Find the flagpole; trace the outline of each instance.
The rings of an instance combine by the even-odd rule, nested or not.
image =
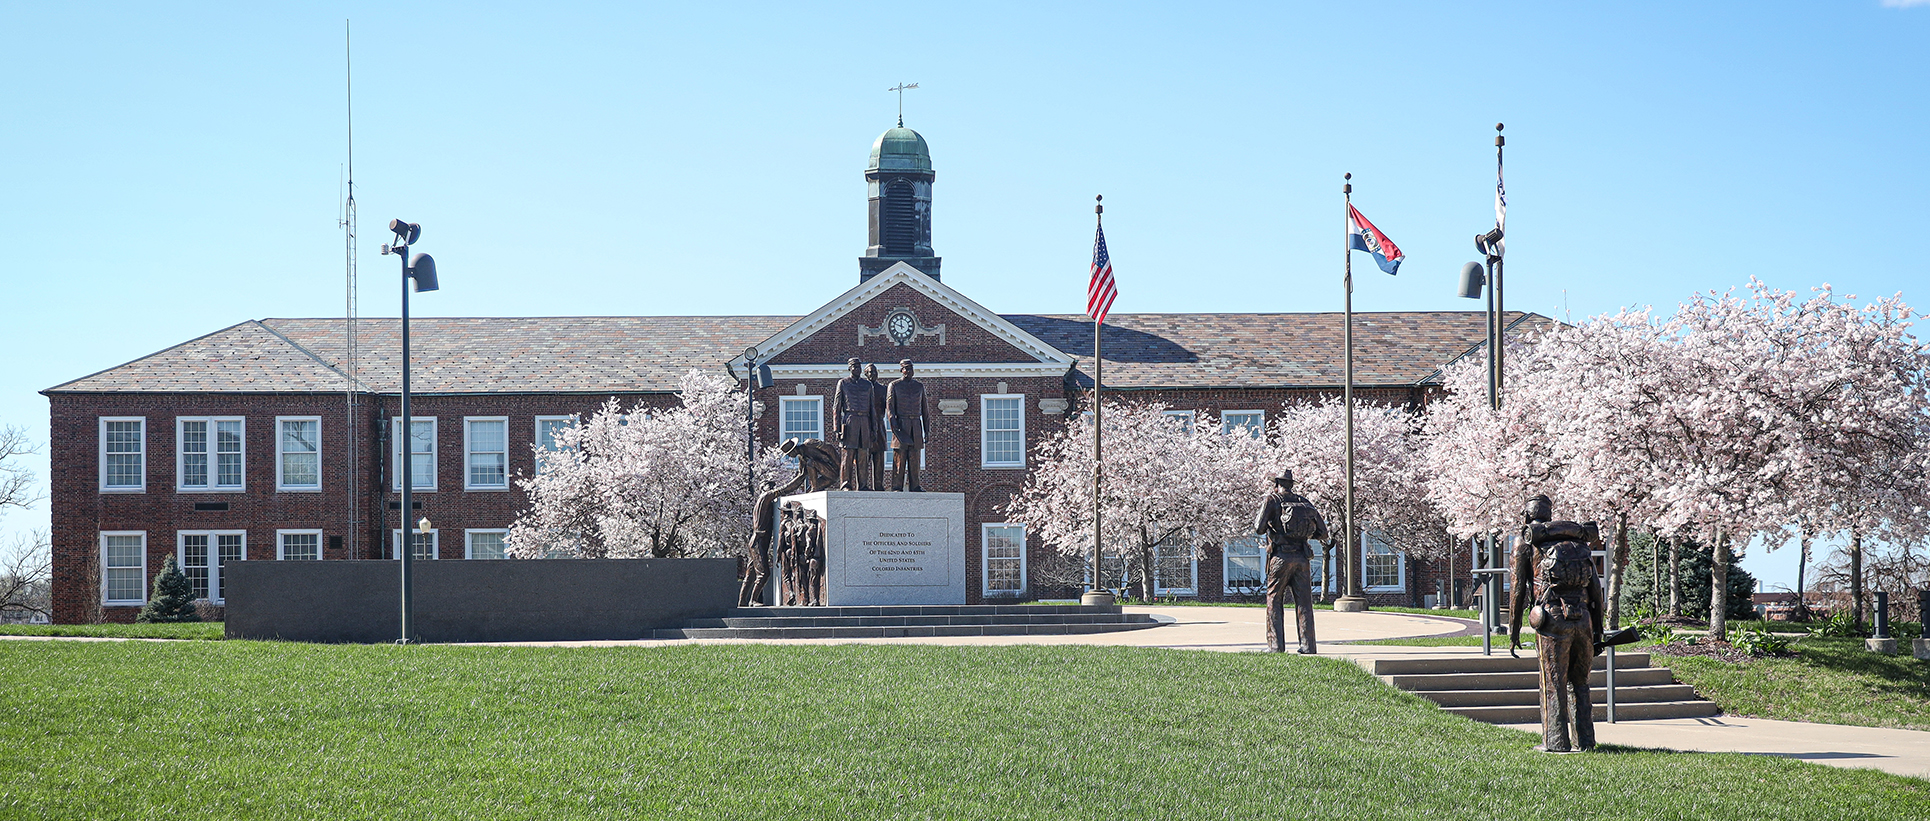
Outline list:
[[[1343,340],[1345,352],[1343,403],[1345,407],[1345,478],[1343,532],[1345,543],[1341,552],[1346,566],[1346,585],[1344,594],[1334,602],[1336,612],[1359,612],[1368,609],[1359,578],[1360,561],[1355,525],[1354,491],[1355,487],[1352,317],[1351,300],[1353,287],[1351,271],[1351,173],[1344,175],[1343,244],[1345,258],[1344,271],[1344,317]]]
[[[1102,317],[1095,315],[1094,320],[1094,386],[1092,397],[1094,428],[1092,503],[1093,515],[1091,588],[1082,596],[1082,605],[1110,605],[1115,598],[1101,587],[1102,511],[1103,459],[1102,454],[1103,413],[1102,392],[1103,361],[1101,347]],[[1095,197],[1096,230],[1103,230],[1103,194]]]

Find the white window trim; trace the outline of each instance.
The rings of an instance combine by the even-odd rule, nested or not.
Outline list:
[[[97,446],[98,456],[98,484],[101,493],[145,493],[147,443],[145,417],[139,416],[105,416],[98,418],[97,428],[98,434]],[[139,451],[140,481],[138,485],[130,486],[109,486],[107,482],[107,426],[109,422],[131,422],[140,423],[140,438],[141,446]],[[114,531],[119,535],[136,531]]]
[[[314,535],[316,539],[316,561],[323,560],[326,543],[323,529],[277,529],[276,534],[276,561],[288,560],[285,554],[284,545],[284,537],[291,535]]]
[[[146,531],[131,530],[133,531],[101,531],[97,540],[99,564],[101,568],[101,586],[99,592],[103,606],[121,606],[145,604],[151,581],[148,576],[148,540]],[[141,597],[136,599],[108,599],[106,553],[105,555],[106,539],[111,536],[139,536],[141,541],[140,556],[141,560],[140,571],[141,582],[137,587]]]
[[[1250,416],[1257,415],[1260,421],[1259,430],[1264,435],[1266,420],[1265,411],[1261,409],[1240,410],[1235,409],[1222,411],[1220,415],[1221,421],[1221,434],[1231,433],[1234,429],[1228,420],[1228,416]]]
[[[1190,580],[1189,586],[1183,588],[1177,587],[1160,587],[1157,570],[1158,560],[1157,552],[1160,548],[1155,547],[1154,595],[1159,596],[1163,595],[1182,596],[1198,596],[1198,569],[1199,559],[1198,554],[1193,545],[1177,545],[1188,552],[1188,560]]]
[[[275,421],[275,461],[276,491],[281,492],[316,493],[322,492],[322,418],[318,416],[276,416]],[[285,483],[283,475],[284,457],[283,443],[284,437],[282,426],[284,422],[314,422],[316,426],[316,485],[289,485]]]
[[[1363,583],[1362,592],[1373,593],[1392,593],[1405,592],[1407,588],[1407,556],[1402,552],[1382,543],[1396,558],[1397,574],[1398,583],[1394,585],[1364,585],[1367,578],[1367,562],[1369,551],[1369,533],[1363,530],[1360,534],[1360,577]]]
[[[540,452],[560,452],[560,448],[555,449],[554,440],[545,441],[543,435],[545,422],[565,422],[572,427],[580,424],[580,417],[574,414],[566,415],[538,415],[533,417],[533,429],[532,473],[541,473],[542,463]]]
[[[176,557],[177,565],[185,574],[187,567],[185,561],[185,536],[201,535],[209,538],[208,550],[210,563],[208,567],[210,596],[205,600],[216,605],[225,605],[225,581],[220,574],[220,566],[218,536],[238,534],[241,538],[241,557],[238,561],[246,561],[248,551],[248,539],[246,530],[230,529],[194,529],[176,531]]]
[[[464,529],[464,560],[475,560],[472,550],[470,537],[474,534],[487,533],[503,534],[506,542],[507,529],[501,528]],[[506,553],[504,558],[508,558]]]
[[[1230,584],[1230,566],[1232,557],[1227,548],[1233,545],[1221,545],[1223,594],[1232,595],[1252,595],[1264,593],[1266,588],[1266,543],[1258,538],[1250,540],[1259,551],[1258,556],[1260,560],[1260,577],[1254,587],[1239,587]]]
[[[428,560],[438,560],[440,556],[439,529],[432,529],[428,530],[418,530],[417,533],[427,533],[431,538],[431,551]],[[397,528],[391,528],[391,560],[399,560],[400,554],[396,549],[402,542],[401,530]],[[468,549],[465,543],[465,554]]]
[[[409,434],[399,423],[400,417],[392,416],[388,418],[391,424],[391,492],[401,493],[401,460],[407,454],[405,440]],[[412,493],[436,492],[439,478],[438,462],[439,452],[439,425],[435,416],[416,416],[411,418],[411,422],[428,422],[430,426],[430,472],[428,484],[414,487]],[[412,482],[417,478],[412,476]]]
[[[981,432],[980,452],[981,456],[981,469],[1022,469],[1026,467],[1027,451],[1025,408],[1025,394],[980,394],[979,417]],[[1019,458],[1016,462],[992,462],[987,458],[989,434],[991,430],[987,424],[986,402],[995,399],[1018,399],[1020,412],[1018,417]]]
[[[175,468],[177,493],[245,493],[247,481],[247,441],[246,418],[242,416],[177,416],[175,435]],[[184,484],[185,453],[182,449],[184,425],[188,422],[202,422],[208,425],[206,446],[208,484],[192,486]],[[219,460],[217,423],[231,421],[241,422],[241,482],[234,486],[217,485],[219,474]]]
[[[1167,410],[1162,412],[1163,416],[1176,419],[1183,419],[1189,430],[1197,420],[1197,414],[1196,410],[1186,409],[1184,410]]]
[[[788,416],[788,405],[797,402],[810,401],[815,402],[818,409],[815,432],[815,438],[823,440],[825,436],[825,418],[826,409],[823,395],[813,394],[799,394],[801,395],[780,396],[778,431],[781,445],[786,436],[784,423]]]
[[[1029,589],[1028,559],[1029,535],[1028,529],[1023,523],[1013,522],[989,522],[981,524],[981,597],[1016,598],[1023,597]],[[1020,587],[1017,591],[995,590],[990,587],[989,530],[995,528],[1008,528],[1016,526],[1020,530],[1019,551],[1019,569]]]
[[[464,432],[464,466],[463,470],[464,490],[489,492],[508,491],[512,485],[509,467],[509,438],[508,433],[509,421],[507,416],[476,416],[463,418]],[[501,485],[480,485],[472,483],[472,467],[469,461],[474,454],[471,439],[471,427],[474,422],[501,422],[504,430],[504,479]]]

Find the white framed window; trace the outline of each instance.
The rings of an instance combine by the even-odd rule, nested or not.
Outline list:
[[[467,529],[465,533],[465,559],[477,560],[506,559],[504,550],[506,533],[506,529]]]
[[[409,451],[412,491],[434,491],[436,487],[436,417],[413,417],[407,438]],[[391,450],[392,488],[396,493],[401,490],[401,459],[403,440],[399,418],[391,418]]]
[[[415,550],[413,556],[414,560],[434,560],[439,558],[439,530],[433,530],[415,532]],[[390,559],[399,559],[400,554],[396,551],[396,547],[402,542],[401,529],[391,529]]]
[[[277,560],[288,561],[317,561],[322,559],[322,541],[323,531],[319,529],[307,530],[277,530]]]
[[[1020,596],[1026,590],[1026,530],[1024,524],[1008,523],[989,523],[981,525],[983,592],[984,596]]]
[[[145,492],[145,417],[101,417],[99,421],[100,443],[100,488],[102,492]]]
[[[1024,394],[986,394],[980,396],[981,440],[981,466],[985,468],[1024,468],[1025,462]]]
[[[1362,585],[1365,592],[1399,592],[1405,590],[1405,556],[1368,531],[1361,534]]]
[[[184,492],[237,492],[244,489],[244,419],[240,417],[177,417],[177,490]]]
[[[1221,433],[1242,432],[1257,439],[1265,434],[1264,410],[1238,410],[1236,411],[1222,411],[1221,416]]]
[[[565,449],[558,443],[556,437],[558,433],[573,427],[579,422],[575,415],[557,415],[555,416],[538,416],[534,417],[535,439],[535,449],[540,453],[560,453]],[[542,471],[542,461],[539,455],[535,469],[539,475]]]
[[[1167,410],[1162,413],[1165,417],[1182,430],[1189,432],[1193,430],[1196,417],[1196,412],[1192,410]]]
[[[217,605],[225,601],[221,571],[226,563],[244,561],[246,553],[246,531],[177,531],[178,559],[182,572],[189,578],[195,599],[203,599]]]
[[[509,486],[507,470],[507,417],[466,417],[464,421],[465,431],[465,490],[506,490]]]
[[[146,599],[146,531],[106,531],[100,533],[102,569],[102,600],[104,605],[142,605]]]
[[[824,438],[823,430],[822,397],[812,395],[780,396],[780,443],[793,438],[801,440]]]
[[[321,491],[320,417],[277,417],[277,491],[316,492]]]
[[[1154,590],[1156,595],[1197,596],[1197,560],[1194,547],[1182,539],[1172,539],[1155,547]]]
[[[1265,543],[1256,535],[1228,541],[1222,548],[1222,564],[1223,592],[1227,594],[1244,595],[1257,595],[1265,593]]]

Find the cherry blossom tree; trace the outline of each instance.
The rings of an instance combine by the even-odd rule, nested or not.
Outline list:
[[[1450,557],[1455,549],[1440,511],[1428,500],[1419,419],[1402,408],[1357,401],[1355,408],[1355,520],[1357,532],[1374,532],[1385,545],[1418,558],[1438,560]],[[1285,403],[1273,422],[1265,463],[1276,476],[1281,467],[1295,471],[1296,491],[1309,498],[1327,521],[1336,546],[1344,540],[1345,476],[1345,406],[1342,400],[1331,397],[1318,401]]]
[[[693,370],[680,380],[680,406],[663,410],[639,402],[625,410],[613,397],[588,419],[557,434],[559,449],[537,449],[538,472],[517,482],[530,498],[530,506],[509,529],[505,552],[521,559],[560,555],[587,558],[731,556],[749,536],[751,498],[746,487],[747,468],[755,470],[756,481],[789,475],[774,450],[765,450],[755,464],[747,466],[746,439],[747,396],[723,375]]]
[[[1167,415],[1167,406],[1155,403],[1108,403],[1104,413],[1105,472],[1101,500],[1103,554],[1124,560],[1144,599],[1150,600],[1156,593],[1156,564],[1160,546],[1185,545],[1197,559],[1206,547],[1248,534],[1255,508],[1267,485],[1264,443],[1245,435],[1224,435],[1195,417]],[[1090,414],[1081,414],[1042,439],[1029,459],[1035,466],[1021,491],[1004,508],[1007,519],[1023,523],[1045,543],[1068,557],[1090,558],[1092,546],[1093,470],[1093,422]]]

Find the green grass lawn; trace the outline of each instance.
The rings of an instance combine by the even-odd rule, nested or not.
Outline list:
[[[1672,668],[1678,679],[1695,687],[1698,693],[1720,705],[1726,713],[1775,719],[1864,726],[1930,730],[1930,662],[1916,660],[1906,652],[1893,657],[1867,652],[1860,638],[1809,637],[1794,643],[1795,656],[1786,658],[1758,658],[1736,663],[1705,657],[1654,656],[1655,663]]]
[[[1532,735],[1455,718],[1336,659],[1084,646],[716,646],[597,648],[326,646],[257,642],[0,642],[0,656],[14,688],[0,707],[0,818],[100,818],[768,818],[772,819],[1019,818],[1167,819],[1536,817],[1801,819],[1914,818],[1930,813],[1930,781],[1760,757],[1611,750],[1595,755],[1547,756],[1531,752]]]
[[[82,624],[60,625],[0,625],[0,635],[29,636],[183,639],[218,640],[223,638],[223,624],[219,622],[196,622],[190,623],[146,624]]]

